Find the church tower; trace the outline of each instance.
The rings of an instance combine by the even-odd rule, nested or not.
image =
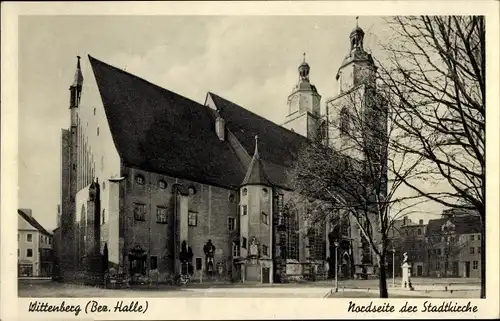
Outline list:
[[[75,221],[76,206],[75,199],[77,191],[78,157],[78,137],[79,133],[78,124],[78,113],[81,98],[83,82],[83,77],[80,64],[80,56],[77,56],[77,65],[73,81],[69,89],[70,93],[69,107],[70,111],[70,126],[69,130],[64,129],[62,132],[62,153],[61,157],[62,163],[61,202],[62,206],[61,211],[61,235],[64,245],[61,259],[62,271],[74,271],[78,261],[76,248],[77,244],[74,239],[75,235],[75,231],[74,227]]]
[[[267,283],[273,283],[272,239],[273,231],[272,225],[273,219],[272,215],[273,211],[272,206],[273,202],[272,189],[259,156],[258,145],[258,138],[256,135],[255,140],[255,151],[240,189],[241,210],[240,211],[240,237],[241,257],[245,259],[242,265],[242,278],[244,282]]]
[[[352,31],[349,37],[349,52],[344,59],[336,75],[338,93],[334,98],[330,99],[326,102],[326,116],[328,120],[328,138],[329,144],[333,146],[338,150],[345,154],[358,159],[363,157],[364,146],[369,142],[364,141],[366,132],[366,127],[364,123],[367,117],[374,117],[378,120],[378,115],[368,112],[373,107],[373,103],[376,99],[376,68],[372,55],[365,51],[363,44],[365,32],[356,23],[356,27]]]
[[[361,161],[368,160],[371,167],[381,169],[380,175],[370,175],[377,181],[371,182],[375,185],[381,184],[383,175],[387,176],[387,151],[385,147],[387,134],[387,113],[384,102],[376,87],[376,68],[372,55],[365,50],[363,44],[365,34],[356,21],[356,26],[349,35],[349,51],[342,63],[337,73],[336,78],[338,86],[338,94],[326,102],[326,111],[328,122],[328,142],[334,149],[343,154]],[[350,234],[350,239],[353,240],[351,261],[354,265],[356,274],[364,271],[373,270],[376,265],[374,254],[356,224],[351,221],[349,231],[343,231],[342,235]],[[379,229],[372,225],[373,236],[376,240],[380,238]],[[386,187],[382,186],[382,193],[386,195]],[[375,215],[371,223],[376,223],[377,219]]]
[[[299,79],[297,84],[294,88],[292,92],[288,97],[288,113],[282,126],[310,139],[314,139],[318,130],[320,114],[320,107],[321,97],[317,91],[316,87],[311,83],[309,78],[310,68],[309,64],[305,60],[305,52],[303,61],[298,68],[299,75]]]

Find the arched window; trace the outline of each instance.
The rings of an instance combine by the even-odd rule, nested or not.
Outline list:
[[[299,232],[298,211],[294,203],[287,203],[284,208],[284,220],[286,233],[284,238],[279,241],[285,243],[285,259],[290,259],[299,260]]]
[[[349,111],[344,107],[341,111],[340,113],[339,126],[340,135],[343,136],[348,135],[351,129],[350,128],[350,123],[351,121]]]

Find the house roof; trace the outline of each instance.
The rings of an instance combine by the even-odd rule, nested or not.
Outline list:
[[[18,210],[18,214],[27,222],[36,229],[40,232],[49,236],[51,236],[53,235],[49,232],[40,224],[38,222],[34,217],[30,216],[22,210]]]
[[[115,146],[124,165],[213,185],[236,188],[242,181],[246,172],[228,143],[219,139],[215,132],[215,112],[209,108],[191,100],[89,56]]]
[[[433,219],[429,220],[427,227],[426,234],[428,236],[430,235],[441,234],[441,228],[445,223],[449,221],[455,225],[455,234],[465,234],[480,233],[481,229],[481,225],[479,216],[471,215],[466,216],[459,216],[447,218]]]
[[[305,147],[308,142],[307,138],[282,127],[273,122],[253,113],[246,109],[236,104],[213,93],[209,93],[220,115],[224,118],[227,127],[234,135],[250,156],[254,148],[255,135],[259,137],[259,156],[265,172],[271,184],[288,189],[293,189],[292,183],[292,175],[291,170],[296,163],[301,148]]]

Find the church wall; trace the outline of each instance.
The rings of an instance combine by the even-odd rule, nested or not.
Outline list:
[[[196,216],[196,224],[193,219],[188,226],[187,244],[193,249],[193,267],[196,268],[196,258],[201,258],[203,270],[205,266],[205,255],[202,248],[210,239],[216,248],[215,255],[215,265],[219,262],[224,263],[226,272],[231,266],[232,244],[233,237],[238,239],[239,220],[238,213],[238,191],[193,182],[131,168],[126,168],[127,177],[124,186],[123,213],[121,218],[124,222],[123,232],[124,242],[124,252],[128,253],[134,246],[138,245],[148,253],[148,270],[151,262],[150,256],[156,256],[158,261],[157,281],[164,281],[173,270],[175,256],[174,245],[174,224],[175,196],[172,192],[173,184],[181,184],[181,190],[185,190],[189,187],[194,187],[195,191],[194,195],[187,196],[188,212],[191,217]],[[134,204],[142,204],[146,207],[144,221],[139,221],[134,218]],[[167,214],[167,224],[158,223],[156,217],[158,207],[166,208]],[[228,231],[228,217],[235,218],[235,231]],[[144,185],[138,185],[136,179],[137,175],[144,176]],[[166,189],[160,189],[159,180],[164,180],[167,184]],[[122,260],[125,268],[128,269],[128,259],[125,254]],[[197,271],[194,277],[199,276]]]
[[[188,236],[189,244],[192,248],[193,252],[193,264],[196,264],[196,258],[202,258],[203,270],[205,270],[205,256],[203,248],[210,238],[216,249],[214,259],[216,267],[219,262],[223,264],[225,273],[234,269],[232,262],[232,244],[233,240],[239,240],[238,229],[239,231],[238,202],[237,191],[228,190],[223,188],[201,184],[194,184],[197,190],[196,194],[190,197],[189,202],[189,211],[195,211],[198,215],[198,222],[197,226],[189,226]],[[228,226],[228,217],[235,218],[235,231],[229,231]]]
[[[364,104],[363,98],[365,87],[361,86],[350,92],[347,92],[328,101],[326,104],[328,120],[328,131],[329,143],[337,150],[343,151],[346,154],[359,159],[362,155],[359,149],[359,145],[360,141],[354,141],[349,137],[341,137],[340,132],[340,116],[342,108],[346,107],[351,114],[351,118],[354,122],[358,122],[361,118],[361,111]],[[359,127],[359,125],[350,125],[354,128]],[[349,134],[352,135],[360,135],[359,133]]]
[[[288,121],[288,118],[286,123],[282,125],[283,127],[292,131],[305,137],[307,137],[308,132],[307,128],[308,122],[307,118],[307,114],[296,114],[296,117],[289,120]]]
[[[99,180],[101,196],[100,223],[101,227],[100,238],[100,248],[102,253],[105,244],[107,244],[109,261],[113,264],[119,264],[119,193],[118,184],[107,180],[112,177],[118,178],[120,174],[120,159],[113,141],[97,85],[88,59],[81,59],[84,79],[81,102],[78,112],[78,116],[82,137],[80,142],[84,144],[79,147],[80,153],[81,182],[79,188],[86,188],[95,179]],[[102,220],[103,212],[105,220]]]

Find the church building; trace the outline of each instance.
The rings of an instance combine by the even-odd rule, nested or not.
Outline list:
[[[301,149],[317,136],[325,120],[334,121],[344,112],[341,103],[346,93],[355,90],[363,93],[375,90],[375,67],[372,57],[363,48],[363,31],[358,26],[350,35],[351,49],[339,70],[340,93],[326,102],[326,115],[321,114],[321,96],[310,80],[310,67],[304,59],[298,68],[298,82],[287,101],[288,108],[282,125],[278,125],[212,92],[207,94],[203,105],[99,60],[89,55],[87,60],[78,59],[74,80],[70,87],[69,115],[70,127],[62,130],[61,213],[59,225],[63,246],[59,254],[61,277],[68,281],[98,282],[104,271],[112,270],[125,275],[133,281],[165,282],[179,275],[191,275],[191,280],[204,279],[251,283],[273,283],[332,276],[333,264],[337,264],[342,277],[350,277],[373,268],[377,263],[367,258],[357,227],[346,221],[338,235],[331,236],[334,229],[329,222],[310,224],[306,218],[307,206],[295,203],[292,170]],[[340,143],[335,133],[328,132],[328,144]],[[336,260],[334,252],[333,239],[341,240]],[[83,77],[82,65],[88,66],[92,76]]]

